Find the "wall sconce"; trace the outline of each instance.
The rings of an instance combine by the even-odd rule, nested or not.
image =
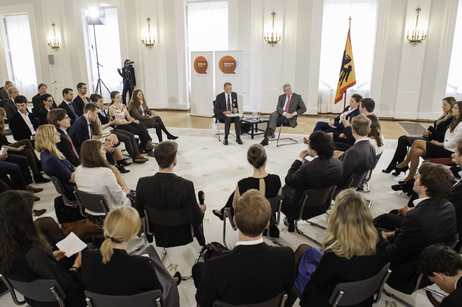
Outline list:
[[[410,30],[407,31],[407,40],[408,40],[410,44],[415,45],[420,43],[424,40],[425,40],[427,36],[424,29],[418,29],[418,22],[419,14],[421,10],[422,9],[418,8],[416,10],[416,23],[414,31],[413,29],[410,36]]]
[[[147,18],[148,26],[148,33],[143,34],[143,37],[142,42],[146,47],[150,47],[154,46],[155,42],[155,38],[154,35],[151,34],[150,27],[150,23],[151,19],[149,18]]]
[[[54,23],[52,24],[53,30],[53,35],[48,36],[47,40],[48,42],[48,46],[53,49],[58,50],[59,48],[60,43],[60,39],[57,37],[55,28],[55,24]]]
[[[274,18],[276,14],[277,13],[273,12],[271,13],[272,17],[272,29],[271,33],[268,33],[268,31],[264,37],[265,43],[266,41],[268,45],[269,43],[272,47],[276,44],[281,40],[281,33],[279,33],[275,32],[274,27]]]

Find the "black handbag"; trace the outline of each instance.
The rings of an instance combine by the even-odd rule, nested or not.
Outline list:
[[[230,250],[219,242],[212,242],[205,245],[205,250],[203,255],[204,257],[204,262],[207,263],[207,261],[214,258],[230,252]]]

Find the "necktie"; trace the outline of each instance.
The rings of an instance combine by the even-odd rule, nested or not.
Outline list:
[[[228,111],[231,111],[230,97],[229,93],[228,96],[227,103]]]
[[[285,109],[286,114],[287,113],[289,113],[290,100],[290,96],[287,96],[288,98]]]
[[[74,115],[75,119],[79,118],[78,117],[78,116],[75,111],[70,102],[69,104],[68,104],[71,110]]]
[[[66,136],[70,143],[73,151],[76,157],[79,158],[79,156],[76,151],[72,141],[69,135],[67,133]]]

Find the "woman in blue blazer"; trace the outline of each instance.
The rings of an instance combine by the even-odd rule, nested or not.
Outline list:
[[[362,98],[362,96],[358,94],[353,94],[350,99],[349,106],[347,106],[339,116],[330,119],[329,122],[318,121],[313,131],[323,130],[326,133],[337,133],[339,134],[343,132],[344,126],[342,122],[343,117],[349,121],[355,116],[360,115],[360,101]]]

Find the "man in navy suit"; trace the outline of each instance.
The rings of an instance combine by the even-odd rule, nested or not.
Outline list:
[[[56,127],[56,129],[60,134],[60,142],[56,144],[57,148],[61,151],[68,161],[72,163],[76,167],[82,163],[77,152],[67,131],[67,129],[71,127],[70,123],[70,119],[65,110],[60,108],[49,110],[47,117],[48,122]]]
[[[227,81],[224,85],[224,92],[216,96],[214,112],[218,120],[225,123],[225,137],[223,143],[224,145],[228,145],[228,137],[231,123],[234,122],[235,126],[236,136],[236,142],[240,145],[244,144],[240,138],[241,132],[241,125],[239,116],[231,116],[239,113],[237,95],[235,92],[232,92],[232,84]]]
[[[276,127],[282,124],[288,124],[293,128],[297,126],[297,117],[301,115],[306,111],[306,107],[301,96],[297,94],[292,92],[291,85],[286,83],[283,87],[284,94],[279,96],[277,106],[277,110],[270,115],[269,123],[266,130],[264,139],[260,144],[264,146],[268,145],[268,141],[274,134]]]
[[[27,97],[20,95],[15,98],[15,104],[18,111],[9,120],[9,126],[15,140],[18,141],[26,139],[30,140],[34,146],[35,135],[38,125],[33,114],[29,113],[27,106]]]
[[[89,98],[85,96],[87,93],[87,86],[84,82],[80,82],[77,84],[77,88],[78,94],[73,101],[74,102],[75,110],[78,116],[80,116],[83,114],[83,110],[84,106],[91,100]]]
[[[89,103],[85,105],[83,110],[84,114],[76,120],[74,124],[71,127],[69,131],[69,135],[76,150],[78,155],[80,155],[80,149],[83,142],[87,140],[92,138],[90,124],[98,119],[98,110],[97,106],[93,103]]]
[[[355,116],[359,115],[360,111],[359,107],[362,96],[358,94],[353,94],[350,99],[349,105],[344,109],[340,115],[334,118],[331,118],[329,122],[318,121],[313,131],[321,130],[327,133],[341,133],[345,127],[343,123],[344,119],[349,122]]]
[[[70,88],[64,88],[62,92],[64,101],[59,105],[59,108],[65,109],[68,115],[71,120],[71,126],[76,121],[79,116],[76,111],[77,108],[73,101],[73,90]]]

